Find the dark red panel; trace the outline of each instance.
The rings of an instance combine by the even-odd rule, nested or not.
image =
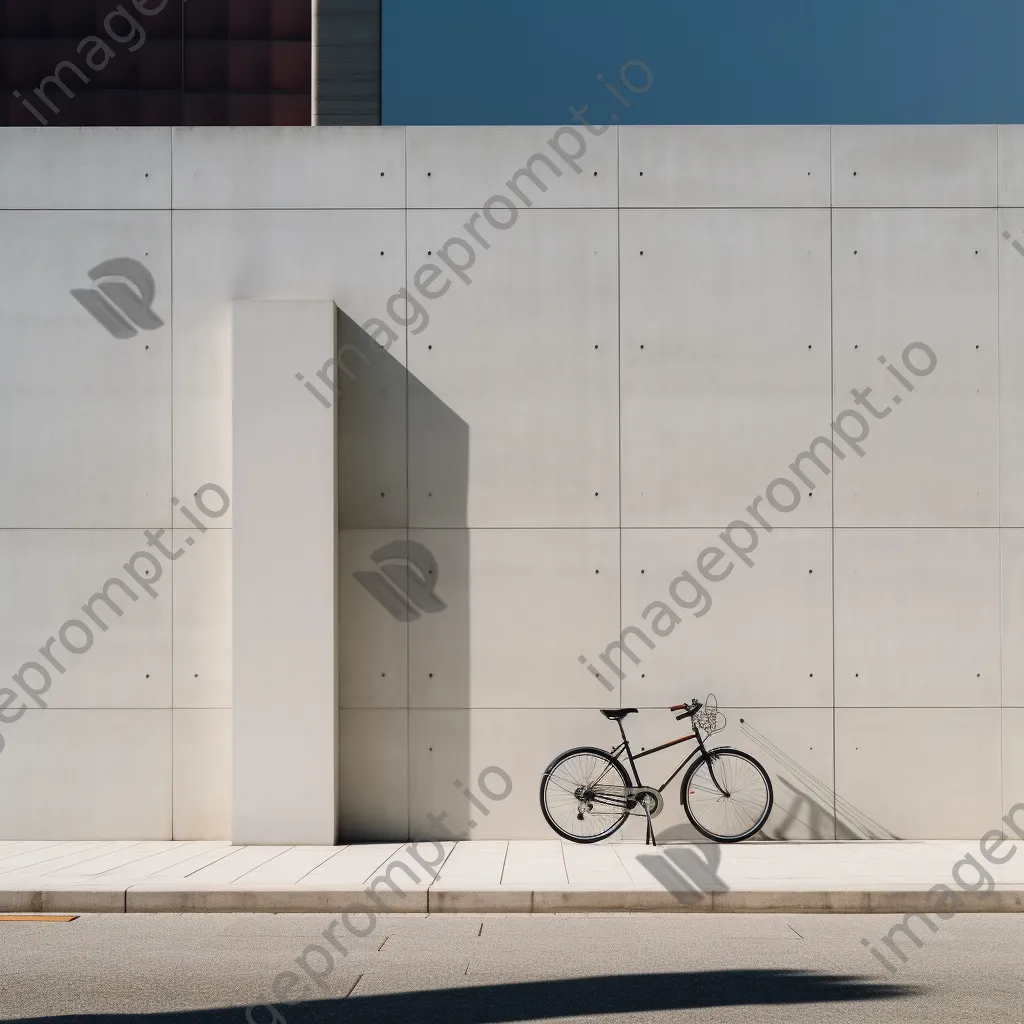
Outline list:
[[[271,77],[271,44],[267,42],[231,41],[229,45],[229,87],[232,92],[263,92],[269,90]]]
[[[184,123],[191,125],[226,125],[236,123],[230,120],[230,113],[229,94],[225,93],[195,94],[185,94],[185,114]]]
[[[183,123],[183,107],[182,94],[180,90],[162,91],[153,90],[140,92],[140,123],[149,126],[177,125]]]
[[[229,16],[229,0],[193,0],[185,8],[185,38],[226,38],[228,34]]]
[[[182,45],[180,39],[155,39],[147,43],[144,54],[139,63],[138,86],[144,90],[182,90]]]
[[[276,40],[307,40],[312,38],[312,4],[293,0],[271,0],[271,14],[270,37]]]
[[[45,36],[51,34],[51,13],[46,3],[39,0],[0,0],[0,27],[8,37],[27,36]]]
[[[201,92],[209,92],[228,89],[228,43],[224,40],[188,40],[185,50],[185,87],[188,91]]]
[[[299,126],[311,124],[311,95],[308,93],[304,95],[298,94],[274,94],[272,98],[271,119],[268,123],[281,126]]]
[[[230,0],[229,13],[229,34],[234,39],[269,39],[271,21],[270,0]]]
[[[182,36],[184,12],[185,8],[178,0],[169,0],[167,6],[156,15],[144,16],[136,11],[136,16],[143,25],[149,39],[175,39],[180,40]],[[145,6],[152,10],[159,10],[159,0],[146,0]]]
[[[311,63],[312,57],[311,44],[307,42],[274,42],[271,46],[270,88],[275,91],[296,92],[305,92],[311,89]]]
[[[238,94],[230,94],[230,112],[231,124],[240,125],[265,126],[271,124],[271,97],[267,94]]]
[[[0,123],[33,124],[39,121],[13,93],[16,89],[49,123],[74,125],[211,124],[308,124],[310,119],[311,4],[303,0],[136,0],[153,14],[137,9],[135,0],[0,0],[0,85],[8,90],[0,106]],[[60,79],[72,96],[51,78],[62,61]],[[42,86],[53,108],[35,93]]]

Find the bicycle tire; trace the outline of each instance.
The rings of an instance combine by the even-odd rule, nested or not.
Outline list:
[[[591,835],[583,835],[571,832],[560,826],[548,806],[547,791],[556,769],[571,758],[586,755],[593,757],[598,764],[606,764],[615,771],[624,789],[631,787],[628,775],[620,762],[605,750],[594,747],[576,747],[565,751],[554,759],[547,767],[542,776],[539,795],[542,813],[547,823],[560,837],[579,844],[592,844],[607,838],[622,827],[629,815],[629,809],[624,807],[622,812],[610,826],[598,833]],[[607,769],[601,775],[607,774]]]
[[[720,747],[710,751],[693,764],[686,773],[682,782],[680,797],[687,817],[696,830],[706,837],[720,843],[731,843],[743,841],[759,832],[767,821],[773,807],[774,799],[770,777],[762,765],[749,754],[732,747]],[[753,823],[736,833],[717,833],[700,819],[701,814],[694,809],[698,803],[697,784],[691,787],[695,775],[703,766],[713,766],[716,759],[726,765],[725,758],[743,760],[754,768],[764,786],[765,792],[764,805],[754,817]],[[710,790],[705,785],[701,790],[706,797]],[[715,797],[717,803],[722,804],[722,797]]]

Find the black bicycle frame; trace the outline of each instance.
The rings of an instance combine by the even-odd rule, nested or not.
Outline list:
[[[616,759],[624,749],[638,789],[643,787],[634,761],[695,738],[698,745],[673,771],[666,781],[658,788],[658,792],[663,792],[684,767],[699,753],[708,757],[708,752],[696,726],[693,733],[646,750],[634,755],[624,731],[621,718],[617,723],[623,742],[611,751],[611,756]],[[724,796],[728,795],[715,778],[710,758],[708,760],[709,773],[716,787]]]

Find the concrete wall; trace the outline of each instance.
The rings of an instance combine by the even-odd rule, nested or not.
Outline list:
[[[9,676],[30,660],[49,674],[21,673],[47,706],[0,691],[2,838],[217,838],[229,835],[231,814],[231,509],[212,519],[195,506],[206,483],[232,493],[231,307],[239,299],[335,301],[348,372],[339,371],[339,822],[344,839],[438,834],[427,818],[478,837],[547,836],[536,798],[543,766],[569,744],[614,742],[598,706],[657,708],[714,690],[729,719],[723,737],[763,758],[777,785],[771,836],[979,836],[1024,789],[1024,641],[1024,252],[1024,128],[625,128],[556,137],[552,128],[4,130],[0,133],[0,311],[5,494],[0,510],[0,650]],[[157,327],[115,339],[68,293],[94,286],[88,270],[117,255],[141,261],[154,276]],[[118,574],[139,593],[80,656],[63,648],[57,631],[107,579]],[[806,487],[789,466],[847,408],[862,415],[869,437],[818,449],[831,476],[805,459]],[[158,556],[154,599],[121,568],[159,527],[178,558]],[[331,417],[334,397],[311,364],[291,384],[313,414]],[[679,734],[667,711],[629,719],[638,745]],[[481,797],[481,771],[495,764],[510,777],[513,791],[501,801]],[[659,824],[662,836],[687,835],[675,786]],[[428,319],[391,297],[417,283],[440,297],[417,300]],[[413,571],[394,558],[394,542],[423,545]],[[599,658],[627,626],[631,658]],[[282,678],[279,729],[298,728]],[[674,764],[662,753],[641,764],[660,782]],[[421,574],[444,608],[425,600],[405,573]],[[916,365],[933,351],[935,371],[915,377],[900,354]],[[63,674],[37,652],[53,635]],[[512,175],[534,154],[538,183]],[[849,392],[868,388],[879,419]],[[729,538],[753,566],[717,538],[737,518]]]

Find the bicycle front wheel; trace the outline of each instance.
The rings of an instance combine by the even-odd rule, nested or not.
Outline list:
[[[540,789],[541,810],[547,823],[561,837],[577,843],[594,843],[611,835],[624,823],[633,804],[628,777],[621,764],[607,752],[594,747],[579,747],[567,751],[557,757],[543,773]]]
[[[723,747],[709,752],[690,768],[683,779],[681,797],[687,815],[694,827],[706,837],[722,843],[739,842],[756,834],[766,823],[773,805],[773,792],[770,779],[766,771],[753,757],[739,750]]]

